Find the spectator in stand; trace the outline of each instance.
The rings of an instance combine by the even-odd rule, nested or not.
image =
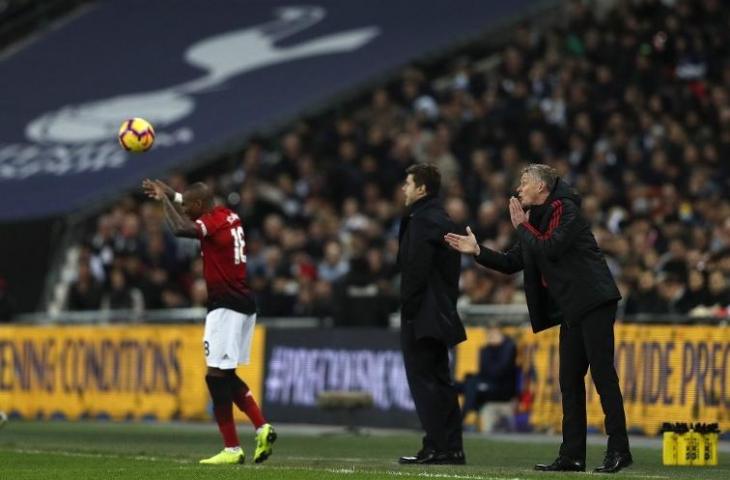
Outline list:
[[[69,290],[65,309],[74,311],[93,310],[99,310],[101,306],[102,292],[102,287],[92,275],[88,259],[83,259],[79,261],[76,280],[71,286]]]
[[[689,312],[700,306],[706,306],[708,302],[708,293],[705,276],[704,272],[697,270],[692,270],[689,274],[689,278],[687,283],[686,306]]]
[[[625,310],[626,315],[634,315],[642,313],[655,314],[659,314],[666,313],[666,309],[656,289],[656,282],[654,274],[650,271],[643,271],[639,277],[638,284],[631,292],[627,300]]]
[[[730,305],[730,287],[728,287],[728,282],[723,272],[716,270],[710,273],[708,281],[708,287],[709,293],[706,305],[713,307],[718,307],[727,309]]]
[[[464,418],[478,411],[485,404],[489,402],[504,402],[515,398],[517,394],[517,383],[516,346],[513,340],[503,334],[498,328],[492,327],[487,330],[487,344],[479,350],[479,371],[473,374],[467,374],[461,387],[464,394],[464,401],[462,408]]]
[[[118,268],[115,268],[110,271],[109,278],[110,285],[106,292],[102,295],[101,302],[101,310],[130,310],[140,314],[144,309],[144,300],[141,292],[137,289],[129,286],[122,270]]]
[[[673,273],[663,274],[658,286],[658,292],[663,304],[662,313],[666,313],[678,315],[688,314],[692,307],[690,295],[685,281],[679,274]]]
[[[389,323],[389,307],[387,299],[382,297],[378,282],[378,277],[372,270],[367,257],[363,255],[352,257],[348,271],[335,286],[334,300],[335,304],[335,326],[358,327],[387,327]]]
[[[350,268],[347,261],[343,257],[342,247],[339,242],[335,240],[331,240],[326,243],[324,250],[324,260],[318,264],[318,275],[321,279],[331,283],[337,281],[346,274],[347,274]]]

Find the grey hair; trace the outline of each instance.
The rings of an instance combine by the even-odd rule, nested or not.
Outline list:
[[[544,182],[548,190],[551,190],[555,183],[559,175],[556,169],[548,165],[542,164],[533,164],[528,165],[521,170],[520,175],[528,174],[538,181]]]

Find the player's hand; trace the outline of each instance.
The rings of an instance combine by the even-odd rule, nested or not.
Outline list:
[[[145,194],[150,198],[157,200],[161,200],[166,194],[162,185],[160,185],[157,181],[153,181],[149,179],[145,179],[142,184]]]
[[[173,188],[169,186],[164,182],[162,180],[156,179],[155,182],[163,191],[167,197],[171,200],[173,200],[176,192]]]
[[[525,213],[519,200],[515,197],[511,197],[509,203],[509,211],[512,224],[516,230],[519,226],[519,225],[529,220],[529,213]]]
[[[174,199],[175,191],[161,180],[155,180],[145,179],[143,182],[143,188],[148,197],[158,200],[161,200],[162,196],[165,195],[171,200]]]
[[[451,248],[462,253],[469,254],[478,255],[480,250],[475,236],[468,225],[466,231],[467,235],[458,235],[454,233],[449,233],[443,237],[445,241]]]

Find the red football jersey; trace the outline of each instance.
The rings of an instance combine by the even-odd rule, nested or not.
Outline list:
[[[251,291],[246,281],[246,245],[244,232],[239,216],[228,208],[221,206],[217,206],[196,220],[195,224],[201,244],[201,254],[203,258],[203,272],[207,287],[209,309],[222,308],[228,308],[247,314],[255,313],[255,302]]]

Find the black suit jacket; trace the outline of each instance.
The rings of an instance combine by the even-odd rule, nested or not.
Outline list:
[[[523,223],[517,228],[518,242],[504,254],[482,247],[476,259],[481,265],[509,274],[524,270],[524,288],[533,331],[538,332],[564,322],[571,324],[580,321],[582,315],[601,305],[621,298],[611,273],[591,231],[590,225],[580,211],[580,197],[562,180],[558,179],[544,205],[531,209],[529,223]]]
[[[429,337],[442,341],[450,347],[466,340],[465,331],[456,309],[460,271],[460,255],[448,247],[443,239],[445,234],[454,230],[455,226],[437,198],[428,195],[414,203],[401,221],[399,236],[400,244],[398,262],[401,272],[401,327],[411,327],[417,339]]]

